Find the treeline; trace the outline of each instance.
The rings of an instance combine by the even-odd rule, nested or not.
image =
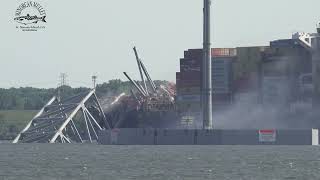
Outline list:
[[[0,89],[0,110],[37,110],[41,108],[51,97],[58,94],[58,89],[51,88],[49,89],[44,89],[29,87],[22,87],[20,88]],[[123,81],[116,79],[102,84],[98,84],[96,90],[98,97],[109,96],[117,95],[123,92],[130,93],[130,89],[134,89],[134,88],[129,81]],[[73,88],[68,86],[60,87],[60,93],[62,98],[66,98],[89,90],[89,88],[83,87],[77,88]],[[166,81],[155,81],[156,85],[167,83]]]

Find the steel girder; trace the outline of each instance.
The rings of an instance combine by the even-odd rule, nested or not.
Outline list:
[[[95,89],[89,91],[70,98],[63,101],[58,101],[58,98],[54,97],[46,104],[18,135],[12,143],[68,143],[77,142],[82,143],[86,141],[92,142],[98,139],[97,130],[110,129],[110,125],[105,116],[98,99],[95,93]]]

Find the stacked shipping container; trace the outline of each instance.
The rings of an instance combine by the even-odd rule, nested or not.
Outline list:
[[[201,88],[201,77],[202,55],[202,49],[191,49],[184,52],[184,58],[180,59],[180,72],[177,73],[177,104],[179,109],[183,112],[189,112],[196,113],[200,112],[200,107],[201,97],[200,95],[201,91],[200,86]]]
[[[176,76],[177,90],[177,102],[179,109],[183,112],[194,112],[200,113],[201,111],[200,104],[201,106],[201,86],[202,76],[201,72],[202,68],[202,49],[190,49],[184,52],[184,58],[180,59],[180,72],[177,72]],[[213,48],[212,51],[212,65],[213,97],[213,101],[214,105],[230,103],[232,98],[231,99],[232,87],[232,63],[235,58],[236,54],[236,49],[226,48]]]
[[[270,105],[287,105],[291,102],[297,101],[298,98],[302,99],[300,89],[312,89],[310,86],[313,82],[301,83],[302,77],[307,77],[311,78],[312,67],[311,54],[296,41],[291,39],[287,40],[280,40],[271,42],[269,46],[249,47],[227,48],[216,48],[212,49],[212,72],[213,106],[214,110],[223,105],[230,104],[235,101],[240,104],[250,107],[259,103]],[[180,59],[180,72],[177,72],[177,108],[188,118],[195,115],[201,115],[202,55],[202,49],[190,49],[184,52],[184,58]]]
[[[300,77],[304,75],[312,72],[311,53],[302,46],[294,39],[286,39],[284,40],[279,40],[270,42],[270,46],[269,50],[265,52],[265,55],[263,59],[263,63],[261,71],[261,88],[262,101],[264,104],[281,105],[288,108],[288,104],[293,103],[301,99],[301,94],[299,85],[300,81]]]
[[[260,86],[260,78],[263,55],[263,52],[269,48],[263,46],[259,47],[237,47],[237,59],[233,65],[233,89],[234,101],[241,104],[247,104],[258,103],[261,99],[259,88]]]

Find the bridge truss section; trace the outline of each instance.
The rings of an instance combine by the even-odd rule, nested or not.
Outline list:
[[[98,138],[97,131],[104,129],[111,129],[99,102],[94,89],[80,94],[59,102],[58,98],[54,97],[49,101],[27,125],[14,140],[13,143],[76,143],[93,142],[99,139]]]

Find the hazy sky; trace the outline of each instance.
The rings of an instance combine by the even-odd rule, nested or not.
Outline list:
[[[58,77],[61,72],[66,72],[68,76],[68,83],[73,86],[91,86],[91,74],[97,74],[99,83],[116,78],[126,79],[122,72],[127,71],[134,79],[139,77],[132,46],[137,46],[140,55],[147,67],[153,79],[175,80],[175,72],[179,70],[179,58],[183,58],[183,50],[190,48],[200,48],[202,44],[202,6],[203,0],[71,0],[36,0],[45,8],[47,15],[46,29],[39,32],[23,32],[15,28],[16,24],[13,19],[16,8],[24,1],[10,0],[2,0],[0,7],[0,62],[1,66],[0,73],[0,87],[4,88],[25,86],[46,87],[57,87]],[[230,47],[245,46],[268,45],[270,40],[289,38],[294,31],[314,32],[316,23],[320,20],[319,8],[320,0],[213,0],[213,47]]]

